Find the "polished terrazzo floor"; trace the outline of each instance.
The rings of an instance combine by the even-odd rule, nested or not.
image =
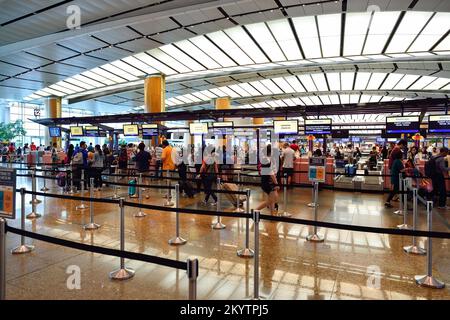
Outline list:
[[[325,236],[325,243],[312,243],[305,241],[309,226],[263,221],[260,225],[260,295],[266,299],[450,299],[450,261],[449,240],[433,239],[433,274],[448,285],[442,290],[418,287],[414,281],[414,275],[425,273],[426,256],[412,256],[403,252],[402,247],[411,243],[411,237],[396,236],[319,228],[319,232]],[[126,261],[126,266],[136,269],[136,277],[124,282],[110,281],[108,274],[119,266],[119,258],[90,253],[28,239],[37,249],[26,255],[7,255],[7,299],[187,299],[188,283],[186,272],[137,261]],[[253,259],[243,259],[236,256],[236,250],[242,248],[245,237],[245,220],[234,218],[222,218],[227,227],[223,230],[211,230],[211,224],[216,218],[208,216],[181,214],[181,236],[188,240],[186,245],[178,247],[170,246],[167,241],[174,235],[175,213],[146,211],[146,218],[134,218],[135,208],[126,208],[126,250],[145,253],[184,261],[189,258],[199,258],[198,299],[250,299],[253,292]],[[94,203],[95,221],[103,226],[97,231],[83,231],[82,226],[89,218],[88,210],[83,213],[74,209],[79,201],[44,198],[37,208],[44,217],[26,222],[26,229],[60,238],[112,248],[119,248],[119,210],[117,205]],[[320,194],[319,220],[359,225],[393,227],[402,222],[402,218],[393,214],[394,209],[384,209],[384,195],[323,190]],[[312,219],[313,210],[306,205],[311,201],[311,189],[290,189],[288,193],[288,210],[295,217]],[[79,266],[81,271],[81,290],[68,290],[66,283],[69,276],[65,270],[72,265]],[[434,210],[434,230],[447,231],[450,212]],[[164,204],[163,191],[146,191],[150,198],[143,203]],[[202,198],[198,195],[195,199],[181,198],[181,206],[205,208],[199,204]],[[251,208],[262,200],[262,194],[258,188],[252,188]],[[7,248],[11,249],[19,243],[19,235],[7,234]],[[426,218],[423,205],[419,212],[419,229],[426,229]],[[369,271],[374,268],[380,272],[379,287],[370,285],[378,281],[372,279]],[[18,178],[19,186],[32,187],[28,178]],[[105,188],[102,192],[95,192],[96,197],[112,195],[112,190]],[[233,210],[231,205],[223,196],[223,210]],[[49,183],[52,193],[61,193],[54,183]],[[253,223],[251,222],[250,244],[253,248]],[[8,222],[15,227],[20,226],[20,219]],[[27,195],[26,213],[32,209]],[[423,247],[426,242],[421,238],[419,242]],[[38,189],[43,185],[39,180]],[[127,194],[123,188],[120,193]]]

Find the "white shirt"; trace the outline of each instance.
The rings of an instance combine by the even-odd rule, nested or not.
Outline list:
[[[294,166],[294,157],[295,153],[294,150],[289,147],[282,149],[282,155],[284,160],[283,163],[283,168],[293,168]]]
[[[156,160],[161,160],[161,156],[163,151],[163,148],[162,148],[158,146],[158,147],[155,148],[155,154]]]

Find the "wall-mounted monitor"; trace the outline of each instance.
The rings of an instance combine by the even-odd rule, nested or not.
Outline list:
[[[215,122],[211,123],[212,131],[215,135],[229,135],[233,134],[233,129],[234,123],[231,121],[227,121],[223,122]]]
[[[442,134],[449,135],[450,133],[450,115],[430,115],[428,121],[428,133],[437,135]]]
[[[298,120],[275,120],[274,122],[273,120],[274,133],[277,134],[298,134]]]
[[[123,131],[124,136],[138,136],[139,134],[139,130],[138,125],[130,124],[128,125],[123,125]]]
[[[71,126],[70,129],[70,133],[72,137],[82,137],[84,135],[83,131],[83,127],[75,126]]]
[[[415,133],[419,132],[420,126],[419,120],[419,116],[404,116],[400,117],[386,117],[386,134],[405,133]]]
[[[99,127],[97,126],[88,126],[84,127],[84,136],[89,137],[98,137],[99,135]]]
[[[189,126],[189,131],[191,135],[199,135],[208,134],[208,124],[205,122],[196,122],[194,123],[190,123]]]
[[[341,129],[337,129],[339,130],[332,130],[331,134],[332,136],[332,138],[338,139],[345,138],[349,138],[349,130]]]
[[[305,134],[310,135],[327,134],[331,134],[332,120],[330,119],[316,119],[312,120],[305,120]]]
[[[59,127],[49,127],[49,136],[52,137],[61,137],[61,128]]]
[[[142,124],[142,137],[145,139],[150,139],[155,136],[158,136],[159,133],[157,124]]]

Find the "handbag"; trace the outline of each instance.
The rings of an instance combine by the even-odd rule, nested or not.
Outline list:
[[[419,189],[424,190],[429,193],[433,192],[433,185],[431,179],[427,178],[422,178],[419,184]]]

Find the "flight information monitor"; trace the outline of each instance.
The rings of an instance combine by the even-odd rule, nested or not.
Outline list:
[[[131,124],[129,125],[123,125],[123,128],[124,136],[138,136],[139,134],[139,130],[138,125]]]
[[[219,135],[229,135],[233,134],[233,129],[234,123],[231,121],[226,121],[224,122],[213,122],[212,125],[212,130],[214,134]]]
[[[79,137],[83,136],[83,127],[73,126],[70,127],[70,132],[71,136],[75,137]]]
[[[331,131],[332,124],[332,120],[330,119],[316,119],[312,120],[305,120],[305,134],[309,134],[313,135],[320,134],[331,134],[332,130]]]
[[[274,122],[273,120],[274,132],[276,134],[298,134],[298,120],[275,120]]]
[[[386,134],[398,133],[402,134],[403,133],[415,133],[419,132],[420,123],[419,122],[419,116],[405,116],[401,117],[386,117]]]
[[[332,130],[331,135],[332,133],[332,138],[336,138],[338,139],[345,138],[349,138],[349,130],[340,129],[338,130]]]
[[[191,135],[199,135],[208,134],[208,124],[205,122],[199,123],[201,122],[197,122],[195,123],[190,123],[189,126],[189,130]]]
[[[98,137],[99,135],[99,127],[95,126],[86,126],[84,129],[84,136],[89,137]]]
[[[49,127],[49,136],[52,137],[61,137],[61,128],[59,127]]]
[[[428,125],[428,132],[431,134],[450,134],[450,115],[431,115],[429,116]]]
[[[158,136],[159,132],[158,131],[158,125],[156,124],[142,124],[142,137],[145,138],[151,138],[155,136]]]

